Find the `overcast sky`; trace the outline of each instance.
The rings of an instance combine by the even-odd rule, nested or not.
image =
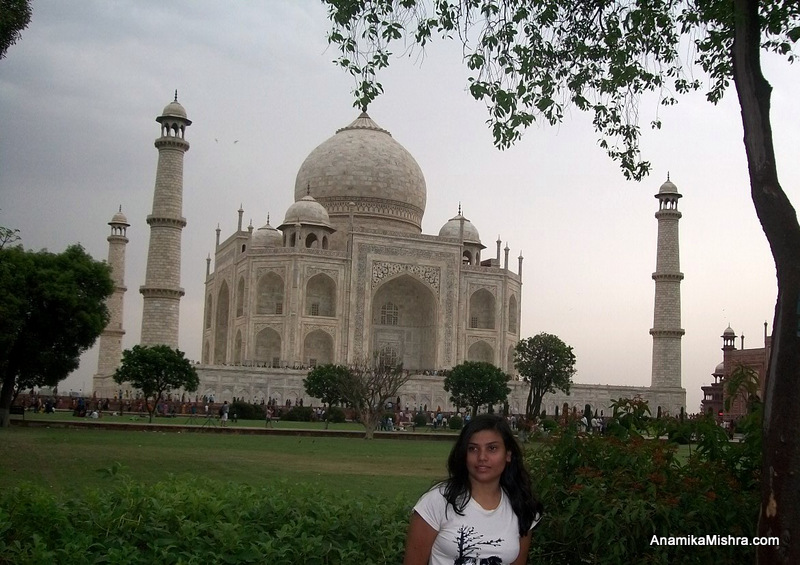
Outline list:
[[[328,23],[324,7],[315,0],[272,0],[261,2],[194,0],[34,0],[32,23],[0,65],[0,225],[19,229],[26,248],[60,251],[78,241],[97,259],[107,258],[109,221],[120,205],[128,220],[124,347],[138,344],[149,228],[144,220],[151,210],[160,130],[155,120],[176,91],[193,124],[185,134],[192,147],[185,157],[183,254],[180,346],[193,360],[200,357],[204,273],[218,223],[224,239],[236,229],[238,207],[243,206],[245,225],[279,224],[293,199],[295,175],[310,151],[358,116],[352,105],[351,78],[332,64],[337,53],[326,45]],[[650,385],[656,236],[656,193],[668,174],[680,191],[683,342],[683,381],[690,413],[699,410],[701,390],[722,358],[720,335],[729,323],[748,347],[762,347],[765,320],[771,329],[776,291],[774,265],[750,199],[739,113],[734,90],[716,107],[697,94],[666,110],[646,102],[640,110],[643,125],[659,114],[664,128],[644,136],[643,151],[653,165],[653,174],[641,183],[628,182],[597,145],[590,117],[574,109],[560,127],[534,126],[515,147],[502,153],[493,147],[485,107],[470,97],[458,46],[435,42],[423,58],[398,56],[381,78],[386,92],[369,109],[370,115],[415,157],[426,176],[428,196],[422,231],[435,235],[462,203],[463,212],[479,231],[488,256],[494,256],[498,235],[511,249],[511,265],[523,254],[522,337],[551,332],[575,348],[578,383]],[[800,107],[796,104],[800,69],[768,58],[764,71],[774,88],[772,103],[773,130],[781,184],[794,202],[800,201]],[[89,391],[98,356],[92,349],[61,389]]]

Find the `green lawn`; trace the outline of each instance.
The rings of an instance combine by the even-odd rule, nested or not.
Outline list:
[[[260,435],[206,434],[159,431],[156,425],[151,431],[44,428],[26,428],[14,426],[0,431],[0,489],[27,482],[43,485],[57,492],[73,493],[87,487],[103,487],[109,480],[109,471],[118,466],[123,475],[140,482],[154,483],[168,476],[202,476],[217,480],[248,484],[256,487],[287,481],[292,484],[313,484],[321,490],[347,491],[413,500],[435,481],[446,476],[446,458],[452,444],[445,441],[405,441]]]

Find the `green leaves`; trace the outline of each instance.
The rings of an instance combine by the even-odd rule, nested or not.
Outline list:
[[[282,484],[262,489],[229,483],[171,478],[155,485],[147,486],[128,482],[59,503],[52,494],[36,488],[9,489],[0,493],[0,562],[77,564],[90,563],[136,564],[269,563],[278,565],[356,563],[393,564],[401,562],[409,510],[403,502],[368,498],[364,501],[345,494],[321,493],[311,487]]]
[[[326,0],[333,28],[328,37],[343,56],[336,62],[356,78],[355,105],[365,107],[384,91],[376,79],[378,71],[389,65],[391,42],[404,41],[423,50],[435,34],[462,42],[465,66],[472,72],[468,80],[470,94],[487,105],[489,129],[498,148],[507,148],[521,137],[524,130],[539,118],[552,125],[560,123],[569,104],[594,114],[593,123],[600,147],[619,164],[626,178],[640,180],[650,171],[650,164],[640,154],[639,106],[643,96],[652,92],[662,104],[676,104],[675,95],[703,89],[702,81],[692,78],[694,65],[699,65],[710,79],[705,91],[709,102],[719,102],[730,83],[733,22],[732,3],[727,0],[713,0],[686,3],[667,0],[644,2],[561,0],[437,0],[429,4],[420,0],[364,2],[359,0]],[[761,2],[763,47],[794,60],[794,48],[800,36],[800,9],[796,1]],[[693,45],[692,59],[682,60],[678,52],[685,52],[687,43]],[[661,124],[654,116],[650,125]]]
[[[127,382],[134,388],[140,390],[147,401],[147,405],[151,421],[158,401],[164,398],[164,393],[175,391],[181,389],[188,392],[196,391],[199,384],[199,378],[194,367],[185,357],[183,352],[177,349],[173,349],[166,345],[145,346],[135,345],[132,349],[123,351],[121,364],[113,376],[115,382],[122,384]]]
[[[559,390],[569,394],[576,359],[571,347],[566,345],[561,339],[554,335],[543,332],[535,336],[520,340],[515,347],[514,354],[514,364],[519,373],[530,385],[530,389],[526,409],[526,414],[530,419],[539,416],[541,401],[545,393],[553,393]]]
[[[507,383],[510,377],[499,368],[490,363],[465,361],[452,369],[445,378],[443,385],[444,390],[451,393],[450,400],[458,407],[471,407],[473,415],[477,413],[478,407],[483,405],[501,403],[505,401],[510,393],[510,389]]]

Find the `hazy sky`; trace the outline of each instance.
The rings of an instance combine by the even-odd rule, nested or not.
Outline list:
[[[293,199],[295,175],[304,159],[317,146],[358,115],[352,105],[351,78],[332,64],[337,52],[326,44],[328,24],[324,7],[315,0],[274,0],[262,2],[195,0],[34,0],[32,24],[0,64],[0,225],[19,229],[25,248],[59,250],[79,241],[97,259],[107,258],[109,221],[120,205],[128,219],[124,347],[138,343],[149,229],[144,220],[151,210],[158,151],[152,145],[161,132],[155,120],[176,91],[193,124],[185,134],[192,147],[185,157],[182,287],[180,346],[193,360],[200,357],[204,273],[218,223],[224,239],[236,229],[238,207],[243,205],[245,225],[279,224]],[[675,108],[660,108],[648,101],[639,109],[643,125],[659,114],[664,128],[644,136],[643,151],[653,164],[653,174],[641,183],[628,182],[597,145],[590,117],[573,109],[561,127],[534,126],[515,147],[502,153],[493,147],[484,106],[470,98],[458,46],[439,41],[430,46],[424,58],[398,55],[381,78],[386,93],[368,109],[372,118],[395,137],[418,160],[427,180],[428,198],[422,231],[434,235],[459,206],[480,232],[486,256],[494,256],[498,235],[511,249],[512,266],[523,253],[522,337],[551,332],[573,347],[577,358],[576,382],[650,385],[655,257],[657,228],[655,194],[668,174],[681,193],[681,234],[683,379],[689,412],[698,411],[702,387],[722,358],[720,336],[728,324],[745,337],[745,347],[763,347],[764,321],[772,322],[776,290],[774,265],[750,199],[739,112],[733,89],[716,108],[699,95],[683,98]],[[773,86],[772,116],[780,179],[792,201],[800,201],[798,68],[768,58],[764,71]],[[89,391],[98,358],[95,349],[84,356],[81,367],[60,388]]]

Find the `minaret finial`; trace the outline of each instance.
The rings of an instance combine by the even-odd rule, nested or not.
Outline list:
[[[270,215],[268,212],[267,217],[267,225],[271,224],[270,223]]]
[[[310,180],[307,184],[307,196],[310,196]]]
[[[120,203],[119,208],[119,212],[121,213],[122,211],[122,207]]]
[[[174,98],[174,102],[175,102],[179,101],[177,100],[178,92],[176,88]]]
[[[461,215],[462,213],[461,203],[459,200],[458,209],[458,215]]]
[[[667,181],[670,181],[670,174],[668,170],[667,175]]]

